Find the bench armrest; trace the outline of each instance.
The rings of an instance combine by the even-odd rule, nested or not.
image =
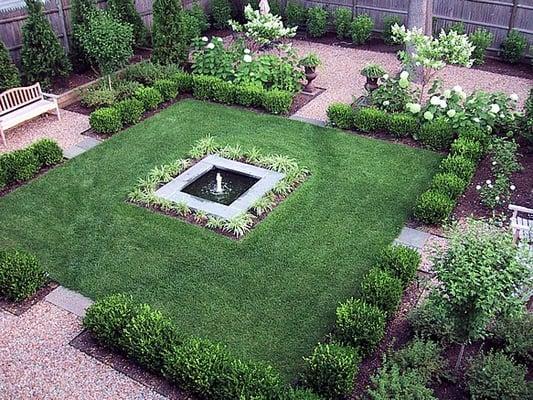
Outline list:
[[[533,214],[533,209],[531,209],[524,207],[511,204],[509,204],[508,208],[511,210],[526,213]]]
[[[58,98],[59,100],[59,96],[54,94],[46,93],[42,92],[44,98],[45,97],[57,100]]]

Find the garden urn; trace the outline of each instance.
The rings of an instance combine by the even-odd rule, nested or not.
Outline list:
[[[304,91],[308,93],[312,93],[315,91],[315,87],[313,83],[311,82],[317,77],[316,68],[317,67],[305,66],[305,76],[307,80],[307,83],[304,88]]]

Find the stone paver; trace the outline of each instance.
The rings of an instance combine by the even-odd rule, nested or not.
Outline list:
[[[80,155],[98,145],[102,142],[97,139],[89,137],[85,137],[78,143],[68,148],[64,152],[64,158],[71,159]]]
[[[92,300],[78,293],[66,288],[62,286],[59,286],[51,292],[45,297],[45,300],[55,305],[80,317],[85,316],[85,311],[93,302]]]
[[[400,244],[420,250],[422,250],[427,242],[431,235],[429,233],[425,232],[415,229],[407,227],[404,227],[400,233],[399,237],[394,242]]]
[[[95,147],[101,143],[101,141],[97,139],[90,137],[86,137],[75,146],[77,146],[83,149],[88,150],[93,149],[91,148]]]
[[[80,318],[46,301],[41,301],[19,317],[0,311],[0,399],[68,400],[163,400],[163,397],[144,386],[69,345],[70,341],[80,333],[82,329]]]

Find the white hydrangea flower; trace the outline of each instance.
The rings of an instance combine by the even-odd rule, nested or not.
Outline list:
[[[460,94],[459,92],[460,97],[464,100],[467,98],[467,94],[465,92],[461,92]]]
[[[440,98],[436,96],[432,96],[430,99],[430,103],[433,105],[439,105],[440,103]]]
[[[202,41],[207,42],[208,41],[208,37],[205,36],[201,38]]]
[[[390,101],[387,100],[382,103],[384,107],[385,106],[389,106],[390,105]]]
[[[515,185],[510,185],[510,190],[513,191],[517,188],[516,187]]]
[[[431,121],[433,119],[434,115],[430,111],[426,111],[423,115],[424,119],[425,119],[429,121]]]
[[[439,103],[440,108],[445,109],[447,106],[447,102],[443,99],[441,99]]]
[[[214,49],[215,46],[214,43],[209,43],[206,47],[209,49]]]
[[[493,160],[492,165],[496,165],[497,163],[498,162],[494,161]]]
[[[382,76],[382,80],[385,80],[389,79],[389,75],[387,74],[385,74]]]
[[[252,52],[248,49],[244,49],[244,53],[246,54],[250,54]]]
[[[451,118],[452,118],[456,115],[456,111],[455,109],[451,109],[447,111],[447,116]]]
[[[477,117],[473,118],[473,121],[477,123],[481,122],[479,121],[481,120]]]
[[[481,190],[481,185],[477,185],[476,188],[476,190]]]
[[[457,85],[453,87],[453,90],[457,93],[462,93],[462,87],[458,85]]]
[[[243,61],[248,63],[252,62],[252,57],[248,54],[246,54],[245,56],[244,54]]]
[[[421,105],[417,103],[413,103],[409,104],[409,110],[411,113],[415,114],[421,111]]]
[[[495,199],[497,202],[500,200],[500,196],[496,196]]]
[[[487,182],[486,183],[489,185],[491,184],[491,180],[489,179],[485,181]]]
[[[498,104],[491,104],[490,108],[490,112],[491,112],[495,114],[497,114],[500,110],[500,108]]]
[[[406,71],[402,71],[400,75],[400,78],[403,79],[407,79],[409,77],[409,73]]]
[[[220,42],[223,42],[223,39],[220,37],[215,38]]]
[[[450,89],[446,89],[443,93],[443,96],[448,99],[451,98],[452,94]]]
[[[516,93],[512,93],[509,97],[510,99],[514,101],[518,101],[519,97]]]
[[[501,118],[505,118],[505,114],[503,112],[499,114],[500,119]]]
[[[488,186],[489,188],[493,188],[493,185],[492,184],[488,184]]]

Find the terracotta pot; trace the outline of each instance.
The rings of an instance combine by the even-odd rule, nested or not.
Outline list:
[[[312,82],[315,78],[316,80],[317,75],[315,71],[316,67],[310,67],[306,66],[305,69],[305,75],[307,80],[307,84],[305,86],[303,90],[308,93],[313,93],[316,89],[313,83]]]
[[[367,80],[364,86],[367,91],[370,92],[371,92],[378,88],[378,79],[380,78],[371,77],[367,77]]]

